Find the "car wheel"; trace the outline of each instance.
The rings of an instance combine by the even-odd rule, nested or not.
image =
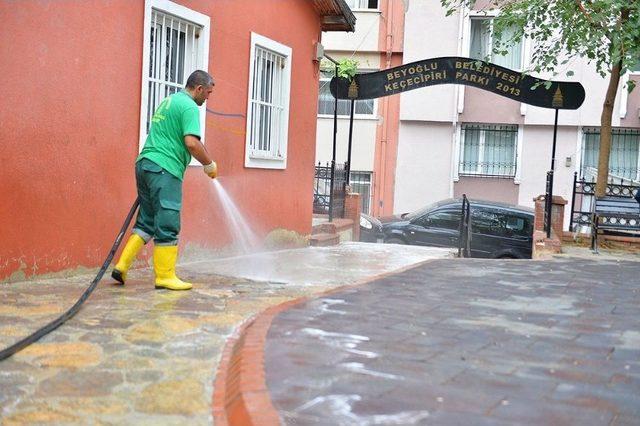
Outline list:
[[[385,243],[390,244],[402,244],[402,245],[406,244],[405,241],[400,238],[397,238],[393,237],[386,240],[385,239]]]

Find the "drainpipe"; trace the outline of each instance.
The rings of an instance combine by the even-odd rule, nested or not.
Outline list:
[[[454,180],[457,175],[456,170],[459,163],[459,153],[460,147],[457,142],[458,133],[457,129],[459,113],[459,98],[460,86],[456,84],[454,87],[454,97],[452,123],[452,155],[450,175],[449,195],[452,199],[454,195],[454,188],[455,184]],[[457,56],[459,57],[463,56],[462,53],[464,41],[463,39],[464,35],[464,12],[466,9],[461,7],[459,14],[459,30],[457,52]]]
[[[383,121],[380,155],[380,182],[378,198],[379,200],[378,206],[380,210],[384,210],[384,200],[386,180],[386,155],[388,139],[388,126],[390,121],[389,106],[389,98],[384,96],[382,103],[382,117]],[[385,69],[391,69],[393,49],[393,0],[387,0],[386,7],[387,16],[385,18],[385,26],[386,32],[385,43],[386,65]]]

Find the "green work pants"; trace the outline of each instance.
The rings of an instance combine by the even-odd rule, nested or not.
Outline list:
[[[156,245],[177,245],[180,228],[180,216],[182,197],[182,181],[171,174],[155,163],[144,158],[136,163],[136,174],[137,190],[140,201],[140,206],[133,232],[141,236],[147,243],[152,237]]]

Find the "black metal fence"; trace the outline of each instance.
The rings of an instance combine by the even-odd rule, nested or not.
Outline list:
[[[347,177],[347,170],[344,164],[334,164],[333,171],[332,187],[329,210],[329,219],[330,221],[335,217],[344,217]]]
[[[544,229],[548,238],[550,238],[551,233],[552,217],[552,193],[554,172],[552,170],[547,172],[546,179],[545,201],[544,222]]]
[[[465,193],[463,196],[461,214],[459,227],[458,250],[458,257],[463,257],[467,258],[471,256],[470,245],[472,236],[470,222],[471,213],[470,208],[470,204]]]
[[[574,178],[569,229],[574,232],[580,230],[581,226],[584,233],[590,232],[595,201],[595,189],[596,183],[595,179],[582,177],[578,179],[578,174],[576,171]],[[607,184],[606,191],[606,196],[625,197],[633,197],[636,191],[640,191],[640,183],[630,182],[621,177],[616,184],[613,180]]]
[[[319,214],[327,214],[331,217],[344,217],[344,210],[346,190],[346,170],[344,164],[337,164],[333,165],[329,162],[323,166],[320,162],[315,168],[313,208],[313,212]]]
[[[328,214],[330,201],[331,173],[331,167],[329,162],[324,167],[319,162],[315,169],[314,186],[313,209],[313,213],[320,214]]]

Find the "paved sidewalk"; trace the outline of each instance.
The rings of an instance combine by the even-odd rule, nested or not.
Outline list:
[[[357,282],[430,259],[448,257],[450,251],[415,247],[400,247],[353,243],[327,248],[311,248],[181,264],[178,268],[179,275],[198,284],[189,292],[154,291],[149,268],[133,271],[125,287],[113,286],[110,279],[105,279],[75,317],[36,344],[0,363],[0,424],[182,424],[212,424],[212,393],[219,360],[227,339],[242,323],[264,309],[299,297],[321,293],[329,289]],[[89,275],[63,279],[50,279],[0,285],[0,347],[5,347],[50,321],[72,305],[94,277]]]
[[[562,258],[545,261],[434,260],[416,268],[307,302],[280,313],[271,324],[265,347],[266,384],[273,403],[285,425],[394,425],[398,424],[491,425],[511,424],[640,425],[640,263],[592,256],[588,259]]]

